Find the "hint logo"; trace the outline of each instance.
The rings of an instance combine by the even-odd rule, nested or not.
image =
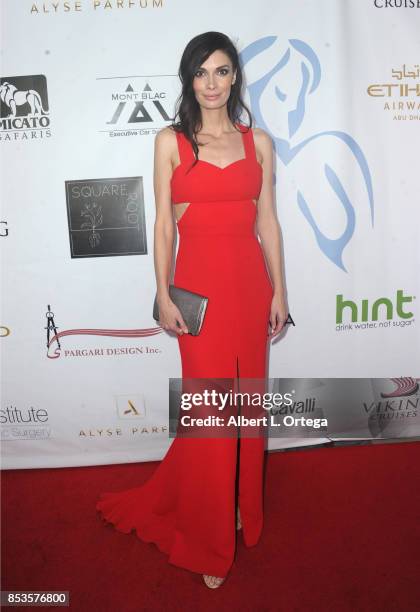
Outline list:
[[[376,299],[373,303],[366,299],[361,300],[359,304],[351,300],[344,299],[342,294],[336,295],[336,324],[341,324],[343,321],[343,313],[345,312],[350,315],[351,323],[372,321],[385,320],[392,320],[396,314],[401,319],[411,319],[414,313],[406,309],[406,305],[414,300],[414,296],[404,296],[403,290],[397,290],[395,300],[393,301],[386,297]]]

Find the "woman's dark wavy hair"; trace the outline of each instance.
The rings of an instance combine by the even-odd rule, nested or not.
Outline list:
[[[252,128],[252,116],[241,96],[243,77],[237,50],[229,37],[219,32],[211,31],[198,35],[190,40],[185,49],[181,58],[178,74],[182,84],[182,90],[176,102],[177,111],[170,127],[178,132],[182,132],[192,145],[195,157],[194,166],[198,160],[198,146],[196,142],[196,134],[202,126],[201,108],[195,97],[192,85],[195,74],[200,67],[214,51],[221,50],[230,58],[234,73],[236,70],[236,79],[231,89],[231,93],[227,103],[227,111],[229,118],[233,124],[238,123],[243,110],[247,113],[249,121],[248,129]]]

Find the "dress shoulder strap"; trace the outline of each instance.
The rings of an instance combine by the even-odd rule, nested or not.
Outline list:
[[[179,156],[181,164],[190,164],[195,159],[193,149],[191,144],[182,132],[175,131],[177,140]]]
[[[248,127],[238,123],[237,125],[242,132],[245,151],[245,157],[250,160],[254,160],[257,161],[255,145],[252,128],[248,128]]]

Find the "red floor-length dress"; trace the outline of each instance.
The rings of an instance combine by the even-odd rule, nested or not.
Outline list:
[[[208,296],[209,300],[202,329],[199,335],[184,334],[178,337],[183,378],[217,377],[234,378],[265,378],[270,309],[273,291],[261,247],[255,232],[256,204],[262,186],[262,167],[257,161],[252,130],[238,123],[237,127],[241,130],[245,156],[223,168],[201,160],[187,173],[194,159],[192,146],[182,133],[176,133],[180,160],[171,179],[172,203],[189,203],[178,222],[179,242],[174,279],[174,284]],[[239,439],[234,437],[214,439],[176,437],[150,479],[145,484],[123,491],[103,494],[95,506],[118,531],[129,533],[134,529],[138,537],[146,542],[154,542],[160,550],[168,554],[170,563],[198,573],[220,576],[227,575],[233,560],[236,534],[235,524],[236,484],[245,544],[250,547],[258,542],[263,524],[263,465],[265,438],[260,436]]]

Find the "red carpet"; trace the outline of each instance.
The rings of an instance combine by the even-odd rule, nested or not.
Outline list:
[[[207,589],[200,576],[168,564],[165,556],[152,544],[145,544],[134,535],[120,534],[101,521],[94,508],[99,492],[128,488],[144,482],[157,466],[155,462],[96,467],[2,471],[2,590],[70,590],[70,609],[77,611],[126,612],[145,610],[245,610],[298,612],[385,611],[405,612],[419,609],[420,595],[419,571],[420,559],[420,443],[408,443],[309,449],[268,454],[265,491],[265,523],[261,540],[255,548],[247,549],[239,536],[235,565],[228,579],[218,590]]]

